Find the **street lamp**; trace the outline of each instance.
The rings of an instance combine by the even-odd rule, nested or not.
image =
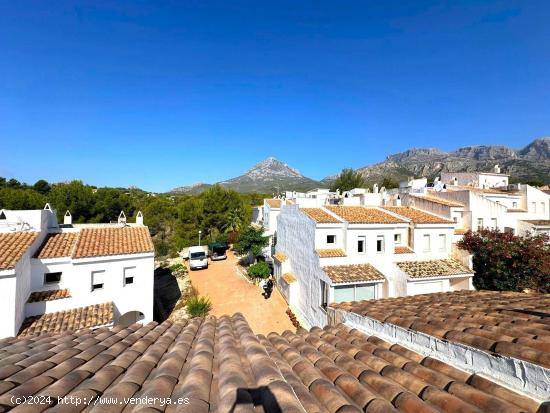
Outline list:
[[[199,237],[199,247],[201,244],[201,235],[202,231],[200,230],[198,231]]]

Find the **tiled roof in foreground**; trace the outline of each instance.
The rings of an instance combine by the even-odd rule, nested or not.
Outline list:
[[[471,274],[474,272],[454,259],[443,259],[441,260],[415,261],[405,261],[396,263],[397,266],[403,271],[408,274],[410,278],[423,278],[445,276],[449,276],[465,274]]]
[[[75,258],[80,258],[100,256],[120,255],[142,253],[154,252],[154,248],[150,234],[147,227],[105,227],[103,228],[83,228],[80,232],[73,256]]]
[[[322,267],[323,270],[332,281],[334,283],[360,282],[377,281],[381,281],[385,280],[385,276],[370,264],[355,264],[353,265],[344,265],[326,266]]]
[[[70,289],[54,289],[56,290],[37,291],[30,294],[28,301],[30,303],[34,302],[51,301],[70,297]]]
[[[447,412],[536,412],[539,403],[496,384],[484,378],[458,370],[444,363],[341,325],[324,329],[314,328],[310,332],[261,335],[255,336],[242,315],[177,322],[151,323],[144,326],[135,324],[127,328],[118,327],[24,339],[11,339],[0,341],[0,405],[7,411],[16,404],[13,396],[42,395],[40,409],[56,407],[74,412],[83,410],[86,405],[54,406],[61,396],[87,398],[102,396],[104,400],[121,401],[130,398],[149,398],[151,405],[102,405],[101,411],[165,411],[235,413],[305,413],[418,412],[428,413]],[[187,399],[186,405],[160,405],[160,399],[169,398],[174,401]],[[37,408],[31,404],[22,407]]]
[[[457,291],[449,293],[439,293],[384,299],[335,304],[334,308],[349,311],[408,329],[415,330],[449,341],[458,342],[487,351],[521,359],[550,368],[550,294],[533,294],[509,292],[479,291]]]
[[[319,257],[324,258],[342,257],[346,257],[346,253],[343,249],[339,248],[332,248],[328,249],[317,249],[316,251]]]
[[[107,325],[113,323],[113,305],[110,301],[109,303],[97,304],[89,306],[29,317],[24,320],[18,335],[19,337],[28,336],[32,336],[49,333],[58,333],[71,330],[87,329],[99,326]]]
[[[4,270],[14,268],[19,260],[37,238],[38,232],[17,231],[19,232],[0,233],[0,270]]]

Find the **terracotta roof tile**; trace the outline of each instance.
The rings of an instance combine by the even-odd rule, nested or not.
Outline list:
[[[331,280],[335,283],[358,282],[377,281],[381,281],[385,280],[384,275],[369,264],[356,264],[354,265],[346,265],[328,266],[322,267],[323,270]]]
[[[529,212],[525,209],[515,208],[507,208],[507,212],[514,213],[524,213]]]
[[[442,260],[416,261],[405,261],[396,263],[397,266],[403,271],[408,274],[410,278],[420,278],[459,275],[462,274],[473,274],[473,270],[469,269],[454,259],[444,259]]]
[[[380,209],[372,207],[356,206],[327,206],[326,208],[346,221],[353,224],[384,224],[407,223],[404,220],[387,213]]]
[[[281,263],[286,261],[289,258],[286,255],[281,252],[276,252],[273,256],[277,261],[281,262]]]
[[[281,208],[282,202],[282,200],[280,199],[266,199],[267,204],[272,208]]]
[[[448,219],[411,207],[383,207],[387,210],[395,213],[409,219],[414,223],[421,224],[453,224],[454,222]]]
[[[522,221],[537,226],[550,226],[550,220],[524,220]]]
[[[454,234],[457,235],[464,235],[468,230],[469,229],[462,228],[458,228],[454,230]]]
[[[456,291],[448,293],[437,293],[385,299],[333,304],[333,307],[374,318],[380,321],[423,332],[446,340],[458,342],[486,351],[494,352],[532,362],[548,368],[550,364],[550,305],[550,294],[540,294],[487,291]]]
[[[36,258],[42,259],[64,257],[69,257],[71,256],[79,234],[78,232],[65,232],[61,233],[53,233],[48,235],[40,248],[35,255]]]
[[[321,208],[302,208],[301,211],[302,211],[317,223],[340,223],[340,221],[336,218]]]
[[[323,258],[334,257],[346,257],[346,252],[342,249],[317,249],[316,251],[319,257]]]
[[[73,258],[79,258],[114,255],[131,254],[154,252],[154,248],[149,231],[147,227],[106,227],[104,228],[83,228],[78,237]]]
[[[68,310],[29,317],[24,320],[18,335],[19,337],[39,335],[46,333],[58,333],[69,330],[74,331],[109,324],[113,322],[113,303],[104,303]]]
[[[14,268],[19,260],[32,244],[38,236],[38,232],[31,232],[17,231],[19,232],[0,233],[0,270],[4,270]]]
[[[424,200],[435,203],[451,207],[462,207],[466,206],[464,204],[457,201],[451,200],[433,195],[411,195],[415,198],[423,199]]]
[[[287,284],[291,284],[297,281],[296,277],[291,273],[286,273],[282,275],[282,277]]]
[[[414,253],[413,249],[407,246],[395,246],[394,251],[395,254],[403,254]]]
[[[29,303],[36,302],[47,301],[51,301],[70,297],[70,293],[69,289],[55,289],[57,290],[38,291],[31,293],[28,300]]]
[[[16,407],[13,396],[38,394],[51,397],[39,409],[54,408],[59,396],[90,398],[99,395],[113,399],[155,397],[187,398],[187,404],[181,406],[153,404],[148,406],[102,405],[104,410],[115,411],[152,408],[162,411],[174,411],[180,407],[185,411],[196,413],[239,411],[245,412],[326,413],[356,413],[373,411],[434,412],[439,410],[448,412],[469,411],[484,412],[537,411],[539,403],[483,378],[460,371],[442,362],[390,344],[374,336],[367,336],[344,325],[313,329],[309,332],[254,335],[241,314],[231,316],[199,318],[177,322],[153,323],[80,332],[2,340],[0,350],[0,405],[4,411]],[[87,405],[72,405],[67,410],[82,411]]]

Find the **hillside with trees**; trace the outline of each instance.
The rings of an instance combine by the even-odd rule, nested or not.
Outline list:
[[[250,221],[252,206],[260,204],[266,195],[253,193],[243,194],[215,185],[198,195],[153,195],[136,188],[99,188],[77,181],[51,184],[44,180],[39,180],[33,185],[26,184],[13,179],[0,178],[0,209],[42,209],[47,202],[57,211],[58,219],[61,223],[66,209],[71,212],[74,223],[89,223],[116,222],[120,211],[124,210],[129,222],[133,222],[138,211],[142,211],[144,215],[144,223],[149,227],[158,256],[174,255],[181,249],[198,243],[198,230],[202,231],[202,242],[225,241],[233,242],[240,230],[246,227]]]

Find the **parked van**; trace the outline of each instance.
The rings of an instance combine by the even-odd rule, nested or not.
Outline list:
[[[208,260],[207,251],[205,247],[201,246],[193,246],[188,248],[188,252],[189,266],[192,270],[204,268],[208,268]]]
[[[209,255],[212,260],[223,260],[227,258],[226,252],[228,248],[227,244],[219,242],[215,242],[217,243],[212,243],[208,245],[208,251]]]

